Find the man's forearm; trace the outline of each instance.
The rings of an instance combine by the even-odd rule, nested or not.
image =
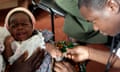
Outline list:
[[[99,50],[91,48],[89,48],[89,59],[103,64],[107,64],[108,59],[110,55],[110,54],[107,50],[106,52],[104,51]]]
[[[108,61],[110,55],[110,51],[109,48],[105,47],[105,46],[101,46],[102,45],[94,46],[94,45],[89,45],[89,47],[91,47],[91,48],[89,49],[89,59],[106,65]],[[120,59],[117,56],[114,56],[114,58],[112,59],[113,60],[112,63],[111,63],[114,68],[120,68]],[[92,47],[94,47],[93,49]],[[98,47],[99,46],[99,47]],[[96,47],[96,48],[95,48]]]

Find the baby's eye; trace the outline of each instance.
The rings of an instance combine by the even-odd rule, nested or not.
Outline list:
[[[21,24],[24,26],[28,26],[30,24],[24,23]]]
[[[10,27],[12,28],[16,28],[18,26],[15,24],[11,24]]]

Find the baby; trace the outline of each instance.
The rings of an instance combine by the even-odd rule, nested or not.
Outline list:
[[[7,60],[8,60],[9,64],[13,64],[15,60],[17,60],[26,50],[28,53],[28,57],[26,59],[30,57],[36,49],[37,48],[44,49],[46,51],[44,55],[43,54],[44,58],[43,61],[38,71],[36,72],[50,72],[51,60],[51,56],[49,54],[54,55],[56,55],[56,50],[55,52],[54,46],[52,46],[49,44],[45,45],[44,38],[41,32],[34,29],[35,19],[31,12],[25,8],[19,7],[17,8],[15,8],[10,11],[7,15],[5,21],[5,25],[13,38],[9,37],[6,41],[5,45],[6,47],[4,53],[5,51],[4,55]],[[47,52],[48,52],[50,53],[48,54]],[[42,56],[41,58],[43,58]]]

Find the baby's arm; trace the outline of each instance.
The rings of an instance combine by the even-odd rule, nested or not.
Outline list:
[[[62,57],[62,52],[56,47],[52,44],[48,43],[46,43],[46,52],[47,50],[48,54],[49,52],[53,59],[54,58]]]
[[[8,58],[13,55],[13,52],[11,46],[11,42],[14,40],[12,36],[8,36],[8,38],[7,36],[4,42],[5,48],[5,50],[3,52],[3,57],[4,57],[7,62],[8,60]]]

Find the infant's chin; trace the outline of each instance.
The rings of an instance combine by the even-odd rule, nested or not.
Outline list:
[[[17,38],[14,40],[19,41],[24,41],[28,39],[26,38]]]

